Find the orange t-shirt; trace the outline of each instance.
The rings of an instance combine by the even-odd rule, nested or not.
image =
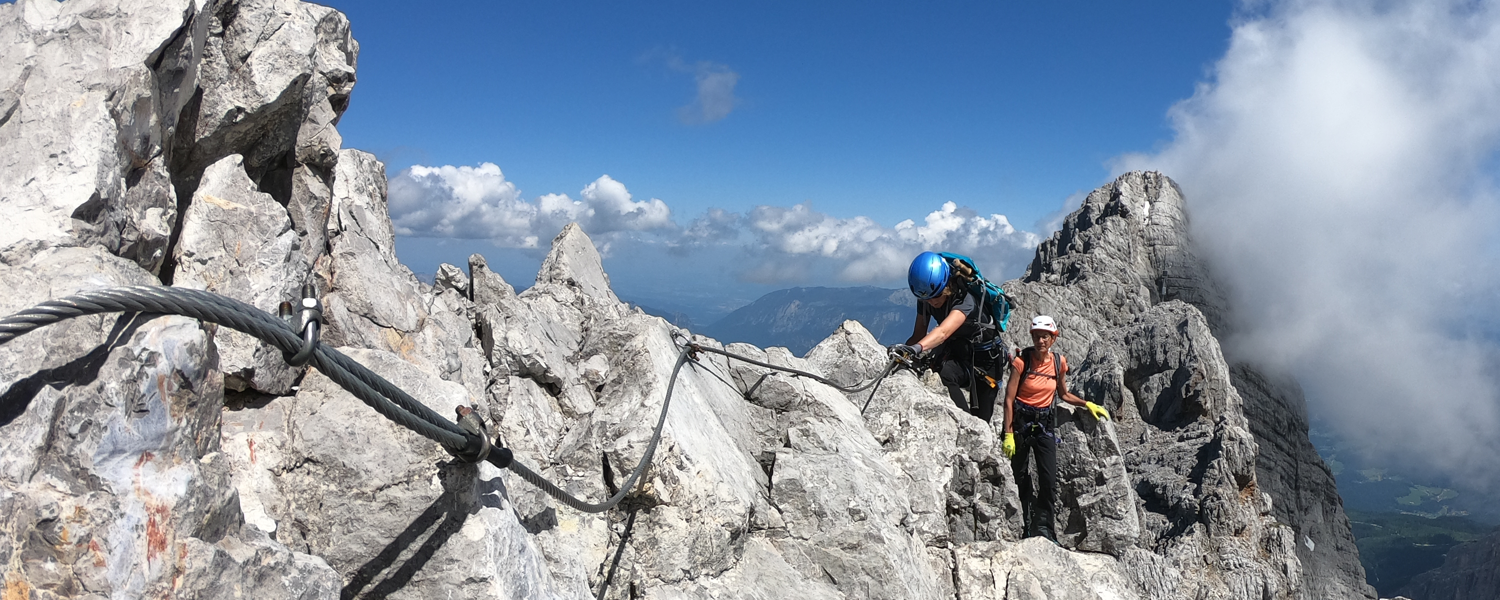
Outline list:
[[[1017,401],[1034,408],[1042,409],[1050,406],[1057,392],[1057,382],[1056,378],[1058,365],[1052,360],[1053,353],[1049,353],[1041,360],[1033,359],[1032,374],[1025,374],[1025,362],[1019,354],[1012,359],[1013,375],[1022,377],[1019,384],[1016,397]],[[1066,358],[1060,355],[1056,355],[1060,365],[1061,373],[1065,375],[1068,370]]]

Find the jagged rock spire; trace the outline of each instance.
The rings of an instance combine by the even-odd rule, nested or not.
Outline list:
[[[591,240],[577,223],[568,223],[553,240],[551,250],[543,262],[537,278],[537,284],[554,283],[574,287],[587,296],[602,300],[618,301],[610,286],[609,279],[602,266],[602,258]]]

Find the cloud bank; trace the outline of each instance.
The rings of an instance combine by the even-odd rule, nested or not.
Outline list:
[[[702,249],[722,258],[727,250],[738,259],[735,274],[740,281],[774,285],[818,284],[823,285],[864,284],[901,285],[911,258],[923,250],[947,250],[971,255],[991,277],[1016,276],[1028,263],[1040,239],[1036,234],[1016,230],[1002,214],[987,215],[948,201],[926,215],[920,225],[912,218],[887,227],[865,217],[839,218],[814,210],[809,202],[790,207],[761,205],[743,214],[712,208],[679,227],[670,208],[662,200],[635,201],[624,185],[606,175],[587,185],[575,200],[564,194],[547,194],[528,201],[494,163],[477,166],[414,166],[390,179],[389,208],[398,235],[409,237],[483,239],[505,248],[542,248],[567,222],[579,222],[604,252],[639,252],[652,248],[687,262]],[[723,269],[718,265],[697,265],[703,269]]]
[[[604,175],[582,189],[577,201],[564,194],[548,194],[531,201],[524,200],[515,184],[506,180],[499,167],[489,162],[476,166],[413,166],[390,179],[389,190],[390,213],[397,235],[414,237],[487,239],[502,247],[536,248],[570,222],[577,222],[592,234],[601,235],[616,233],[675,229],[670,210],[662,200],[634,201],[622,183]]]
[[[1178,181],[1188,196],[1195,235],[1231,289],[1239,330],[1226,347],[1240,356],[1291,368],[1307,387],[1311,408],[1377,458],[1413,468],[1430,468],[1475,482],[1496,480],[1500,473],[1500,380],[1496,331],[1476,331],[1477,317],[1500,306],[1495,268],[1500,212],[1494,180],[1500,143],[1500,7],[1493,2],[1366,3],[1335,0],[1296,0],[1248,4],[1235,25],[1229,48],[1193,96],[1170,109],[1175,138],[1157,154],[1123,157],[1117,169],[1159,169]]]
[[[1040,239],[1036,234],[1016,230],[1003,215],[993,214],[987,217],[948,201],[937,210],[927,214],[921,226],[909,219],[887,228],[865,217],[840,219],[815,211],[806,203],[790,207],[758,206],[742,219],[756,241],[752,247],[761,260],[746,274],[749,280],[765,283],[805,280],[819,261],[840,265],[836,274],[840,281],[855,283],[903,281],[912,257],[925,250],[944,250],[971,255],[994,277],[1001,277],[1001,273],[1016,275],[1029,261]]]

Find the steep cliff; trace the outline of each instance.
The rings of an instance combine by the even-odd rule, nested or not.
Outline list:
[[[559,232],[533,286],[519,295],[478,256],[424,285],[396,260],[382,165],[369,154],[343,148],[335,126],[353,88],[357,46],[337,11],[289,0],[22,1],[0,9],[0,219],[1,313],[87,288],[160,282],[215,291],[269,310],[306,282],[320,290],[328,322],[323,338],[443,414],[475,406],[521,461],[575,495],[603,499],[641,459],[670,384],[674,391],[661,442],[643,486],[615,510],[594,516],[573,510],[506,471],[456,462],[434,444],[385,420],[316,370],[288,367],[266,348],[238,333],[179,317],[112,315],[65,321],[0,347],[0,588],[10,598],[240,597],[593,598],[620,552],[610,598],[1315,598],[1368,596],[1335,492],[1293,417],[1285,429],[1246,404],[1264,395],[1297,416],[1300,398],[1279,391],[1247,392],[1242,381],[1273,381],[1225,361],[1215,337],[1220,305],[1187,240],[1182,198],[1161,174],[1133,173],[1096,192],[1041,249],[1025,280],[1009,283],[1025,311],[1055,314],[1066,328],[1059,349],[1075,359],[1075,387],[1113,410],[1117,422],[1063,416],[1061,544],[1019,539],[1017,492],[991,426],[956,410],[932,380],[901,370],[885,381],[862,414],[865,396],[705,353],[670,380],[685,332],[621,303],[592,243],[576,225]],[[864,327],[849,321],[804,356],[737,343],[729,351],[853,383],[879,374],[885,352]]]
[[[1292,378],[1242,362],[1227,363],[1217,348],[1216,336],[1227,335],[1227,302],[1203,263],[1194,253],[1182,194],[1169,179],[1157,173],[1131,173],[1090,194],[1079,209],[1067,217],[1061,230],[1044,242],[1021,282],[1011,284],[1024,307],[1061,316],[1066,333],[1057,344],[1061,351],[1090,358],[1078,374],[1089,395],[1110,398],[1112,403],[1136,403],[1152,440],[1161,432],[1180,433],[1209,426],[1205,419],[1226,419],[1234,446],[1246,442],[1235,437],[1247,429],[1253,436],[1253,473],[1235,472],[1242,494],[1265,493],[1274,521],[1292,527],[1304,594],[1314,598],[1343,598],[1371,595],[1333,477],[1309,440],[1306,408],[1299,385]],[[1182,336],[1164,336],[1168,345],[1215,346],[1201,367],[1165,371],[1159,353],[1127,341],[1130,350],[1122,356],[1118,342],[1107,341],[1118,328],[1153,319],[1155,310],[1183,303],[1191,323]],[[1171,502],[1156,501],[1137,483],[1149,513],[1153,506],[1177,506]],[[1118,420],[1125,437],[1136,438],[1131,418]],[[1149,452],[1155,442],[1141,437],[1141,452]],[[1016,335],[1017,345],[1029,343]]]
[[[1440,567],[1417,576],[1401,590],[1401,595],[1419,600],[1476,600],[1500,597],[1500,530],[1479,540],[1458,545],[1451,549]]]

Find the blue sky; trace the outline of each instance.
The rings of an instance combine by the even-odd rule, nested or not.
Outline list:
[[[806,201],[838,218],[864,215],[891,224],[950,200],[969,206],[996,205],[1028,227],[1076,191],[1092,188],[1109,175],[1105,162],[1121,153],[1149,149],[1171,137],[1165,110],[1191,92],[1227,45],[1230,4],[1224,2],[954,3],[938,11],[920,3],[652,3],[650,10],[633,3],[467,3],[459,20],[448,11],[408,9],[409,4],[361,1],[331,3],[348,14],[361,47],[358,88],[340,129],[348,145],[374,151],[394,173],[413,165],[498,165],[528,196],[576,192],[606,173],[640,196],[659,198],[687,216],[711,207],[734,209],[762,204],[791,205]],[[696,98],[694,65],[705,61],[737,75],[732,111],[711,123],[684,123],[677,112]]]
[[[349,15],[361,47],[358,86],[340,128],[346,146],[371,151],[385,161],[392,177],[411,166],[497,166],[522,199],[579,192],[605,174],[624,185],[635,200],[661,199],[682,227],[712,208],[743,214],[757,206],[791,207],[802,203],[832,218],[866,217],[885,227],[925,216],[950,201],[983,215],[1002,214],[1018,229],[1034,232],[1072,196],[1107,181],[1111,157],[1156,147],[1171,137],[1166,110],[1189,95],[1227,45],[1231,5],[1223,2],[1060,3],[954,3],[935,8],[914,3],[653,3],[647,8],[625,3],[468,3],[457,20],[450,11],[412,10],[405,3],[331,2]],[[785,285],[900,284],[897,277],[832,278],[816,271],[795,276],[727,277],[722,283],[740,303]],[[461,263],[469,251],[512,256],[486,241],[403,241],[402,256],[418,272],[431,272],[439,261]],[[717,74],[734,78],[723,113],[687,115],[700,100],[699,81]],[[634,254],[611,254],[609,268],[618,285],[632,288]],[[508,277],[525,285],[536,269],[522,255]],[[992,268],[1007,278],[1020,275],[1019,251]],[[673,266],[690,271],[703,267],[680,259]]]
[[[385,2],[333,2],[349,15],[362,52],[352,105],[339,126],[346,147],[370,150],[387,163],[399,255],[418,273],[479,251],[511,282],[528,286],[550,238],[571,219],[591,233],[620,296],[704,318],[790,285],[901,285],[904,266],[920,250],[945,249],[973,255],[990,276],[1017,277],[1056,221],[1086,193],[1126,169],[1160,169],[1179,183],[1188,199],[1193,234],[1236,308],[1236,333],[1222,340],[1226,354],[1291,370],[1308,391],[1310,409],[1374,459],[1500,483],[1500,264],[1500,1],[1245,0],[1241,2],[661,3],[448,3],[438,10]]]

